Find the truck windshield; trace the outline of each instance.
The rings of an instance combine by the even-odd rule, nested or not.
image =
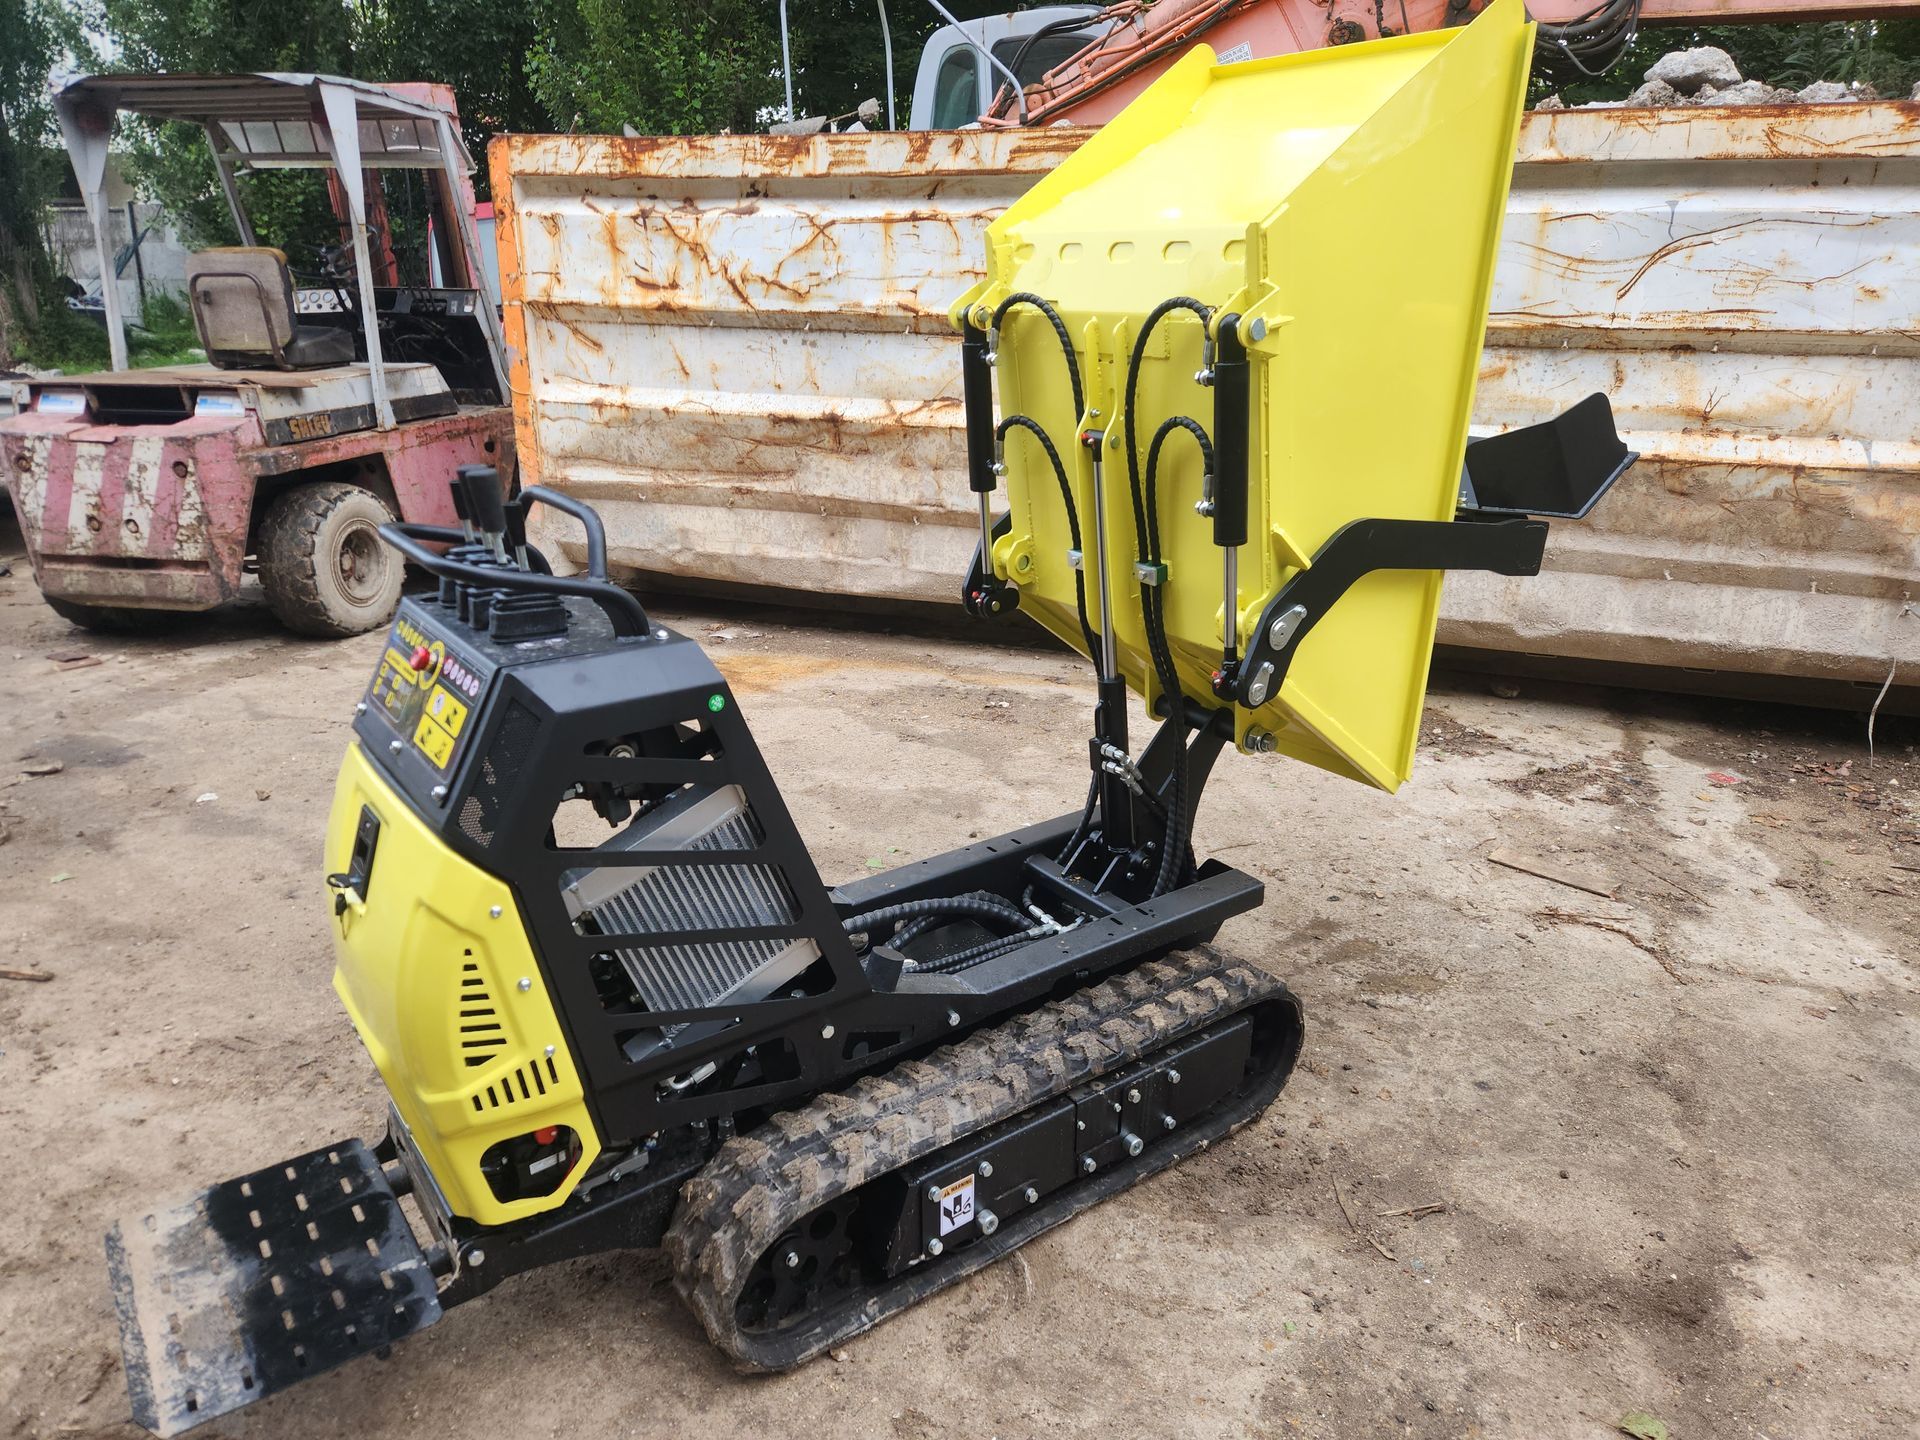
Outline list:
[[[949,50],[942,59],[934,83],[935,97],[931,125],[935,129],[956,129],[974,122],[981,112],[976,55],[971,47],[963,43]]]
[[[1066,33],[1013,38],[1001,41],[992,46],[993,57],[1014,72],[1023,88],[1037,83],[1045,73],[1084,49],[1089,42],[1091,36],[1085,31],[1070,31]],[[997,70],[995,76],[1004,79]]]

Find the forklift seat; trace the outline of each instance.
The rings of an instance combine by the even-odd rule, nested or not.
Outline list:
[[[273,247],[217,247],[192,254],[187,265],[188,296],[197,331],[211,364],[223,369],[265,365],[284,370],[301,370],[351,363],[355,357],[352,333],[343,329],[297,324],[291,275],[283,252]]]

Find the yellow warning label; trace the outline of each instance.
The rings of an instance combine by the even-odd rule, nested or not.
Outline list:
[[[436,685],[431,692],[427,701],[425,714],[437,721],[452,737],[459,737],[469,708],[442,686]]]
[[[391,648],[386,652],[385,661],[394,671],[398,680],[410,686],[417,682],[417,676],[411,665],[410,658]]]
[[[455,742],[453,735],[443,728],[428,715],[423,714],[415,730],[413,738],[415,744],[432,762],[436,768],[445,768],[453,750]]]

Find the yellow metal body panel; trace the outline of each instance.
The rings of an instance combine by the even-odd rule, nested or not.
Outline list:
[[[953,315],[981,325],[1009,293],[1034,291],[1058,309],[1079,351],[1089,414],[1076,418],[1058,341],[1047,319],[1029,306],[1009,310],[996,345],[1001,413],[1029,415],[1046,428],[1069,467],[1088,552],[1092,552],[1092,468],[1073,423],[1109,432],[1103,467],[1110,559],[1103,576],[1088,565],[1089,611],[1097,618],[1096,581],[1110,586],[1122,672],[1151,701],[1159,689],[1144,641],[1122,413],[1127,356],[1147,311],[1178,294],[1245,317],[1251,368],[1249,543],[1240,550],[1238,605],[1243,638],[1270,596],[1344,524],[1365,517],[1447,520],[1453,512],[1532,38],[1520,0],[1497,0],[1468,27],[1220,67],[1201,44],[989,227],[987,279],[956,302]],[[1438,572],[1377,572],[1358,582],[1305,639],[1278,694],[1237,716],[1237,739],[1257,728],[1274,734],[1279,751],[1391,791],[1410,774],[1441,586]],[[1158,481],[1166,624],[1183,690],[1207,705],[1223,639],[1222,555],[1195,509],[1203,473],[1196,445],[1176,434],[1163,451]],[[995,572],[1021,587],[1021,608],[1080,650],[1064,504],[1038,442],[1015,430],[1005,440],[1011,531],[994,546]],[[1142,366],[1134,425],[1143,475],[1150,436],[1164,417],[1184,413],[1212,430],[1212,393],[1196,382],[1204,338],[1198,317],[1178,311],[1157,326]]]
[[[328,874],[347,871],[362,807],[371,807],[381,825],[366,897],[349,894],[344,910],[332,920],[336,952],[335,989],[379,1071],[422,1156],[454,1213],[486,1226],[519,1219],[559,1206],[599,1152],[600,1142],[585,1105],[581,1083],[507,885],[453,853],[380,776],[356,743],[349,748],[339,773],[325,845]],[[552,1195],[504,1203],[495,1199],[478,1167],[481,1156],[493,1143],[546,1126],[568,1126],[579,1135],[583,1151],[560,1188]]]

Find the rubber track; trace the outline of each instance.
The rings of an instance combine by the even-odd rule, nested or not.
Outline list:
[[[900,1297],[904,1276],[826,1324],[763,1335],[746,1335],[735,1327],[735,1303],[758,1257],[795,1223],[823,1204],[913,1160],[1267,999],[1297,1006],[1283,984],[1257,969],[1202,947],[1150,963],[980,1032],[921,1061],[910,1061],[774,1117],[750,1135],[733,1138],[688,1184],[664,1245],[678,1288],[713,1340],[743,1370],[784,1369],[802,1362],[998,1257],[999,1250],[968,1262],[978,1244],[948,1259],[941,1282]]]

